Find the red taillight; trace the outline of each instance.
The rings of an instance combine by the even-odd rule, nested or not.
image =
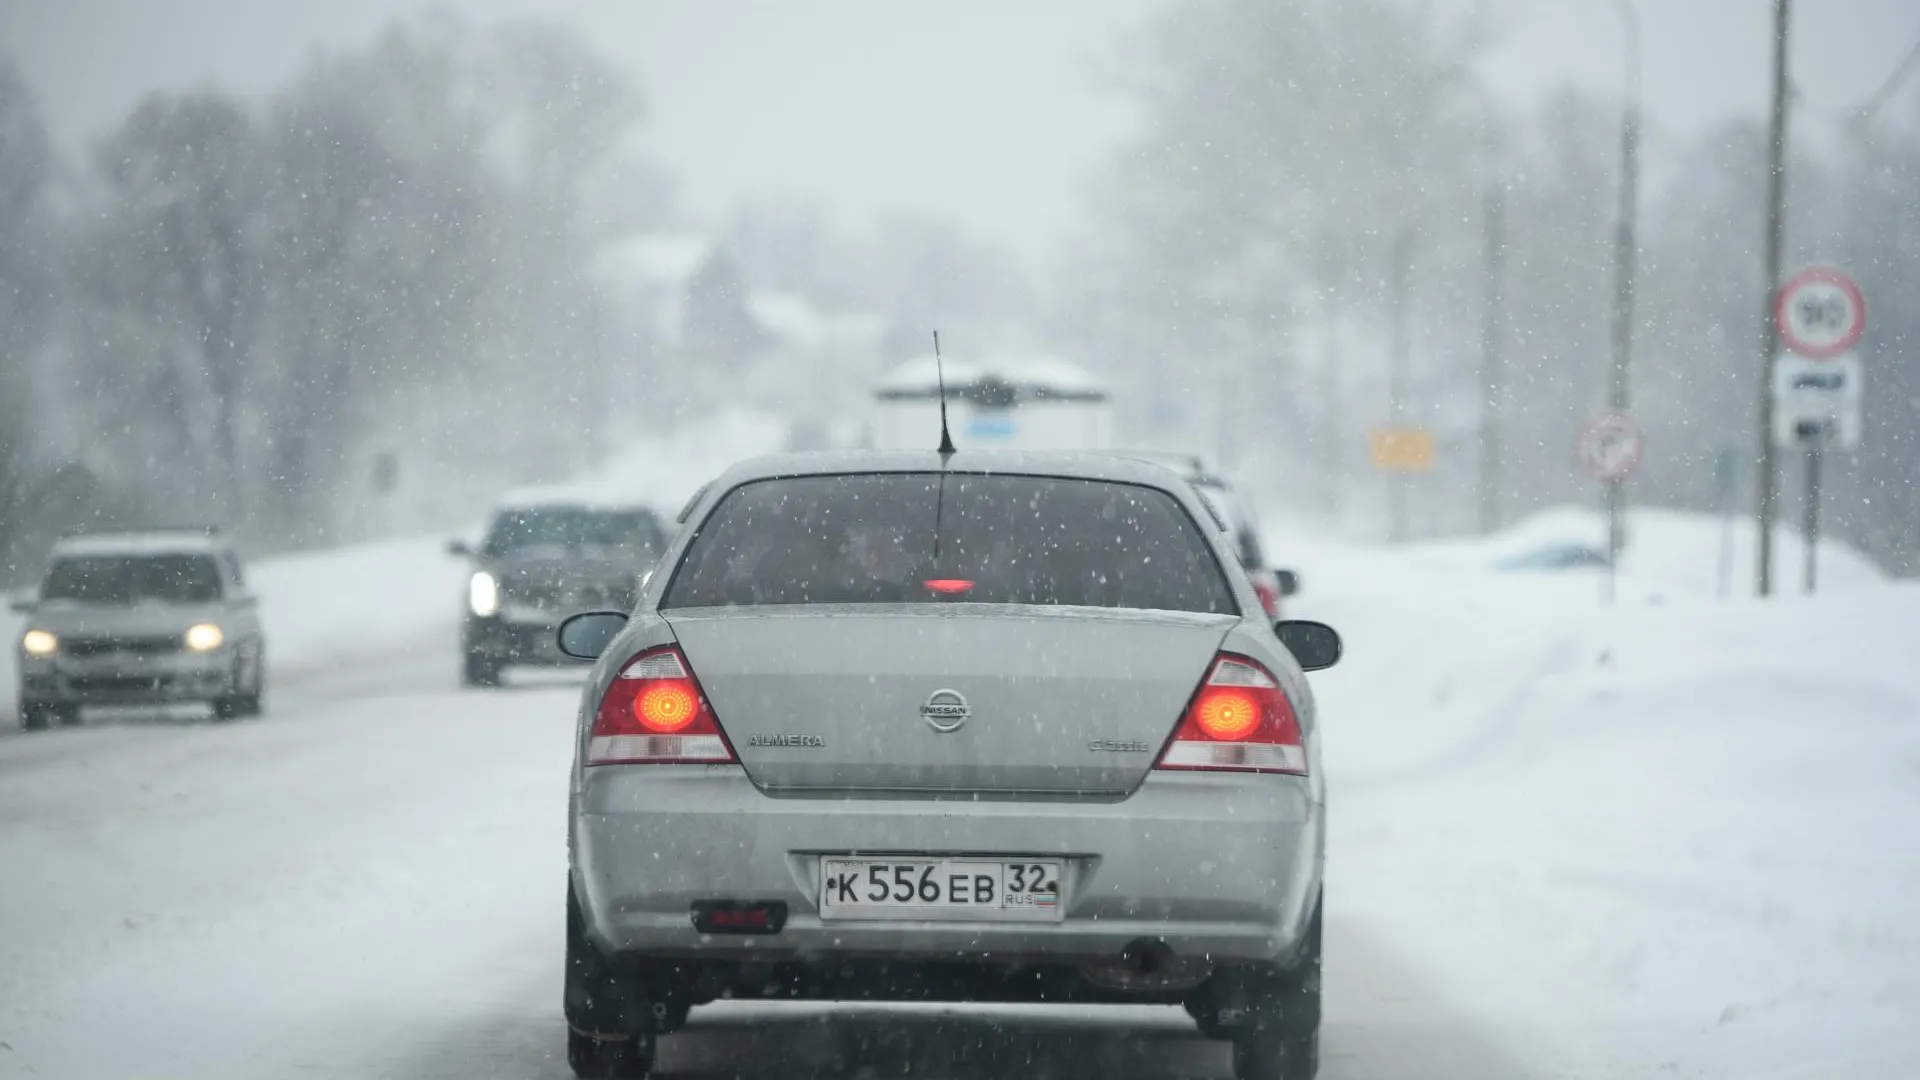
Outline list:
[[[679,649],[669,646],[642,653],[631,660],[615,678],[600,702],[588,745],[586,765],[656,763],[732,763],[737,760],[699,686]]]
[[[1250,658],[1224,653],[1217,656],[1206,679],[1192,701],[1157,767],[1178,770],[1220,770],[1306,774],[1307,766],[1300,728],[1291,703],[1270,672]]]
[[[963,579],[931,579],[923,581],[923,586],[936,595],[959,595],[971,591],[975,585],[974,581]]]

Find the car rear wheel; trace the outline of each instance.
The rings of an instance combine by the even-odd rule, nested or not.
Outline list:
[[[471,687],[489,688],[498,687],[501,683],[502,666],[499,661],[493,658],[470,652],[465,655],[462,676],[463,685]]]
[[[578,1077],[645,1077],[652,1066],[657,1034],[676,1029],[685,1022],[690,1001],[683,996],[647,993],[633,971],[618,971],[588,939],[579,907],[569,882],[567,905],[566,965],[562,1009],[569,1027],[569,1059]]]
[[[1317,1073],[1321,1002],[1322,919],[1316,906],[1302,956],[1290,967],[1261,973],[1249,980],[1248,1020],[1233,1031],[1235,1070],[1237,1080],[1313,1080]]]

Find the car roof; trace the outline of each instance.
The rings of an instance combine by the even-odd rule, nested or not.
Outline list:
[[[523,488],[507,492],[496,501],[495,512],[512,512],[547,509],[569,509],[614,512],[653,512],[653,508],[638,500],[585,488],[556,486]]]
[[[1189,452],[1133,448],[1105,451],[1116,456],[1136,459],[1162,465],[1179,472],[1191,479],[1210,475],[1211,471],[1202,455]]]
[[[230,550],[230,546],[218,537],[204,532],[186,531],[153,530],[140,532],[91,534],[63,539],[54,545],[51,552],[52,557],[185,554],[219,554]]]
[[[876,450],[834,450],[770,454],[738,462],[721,475],[712,486],[720,490],[757,480],[812,475],[901,472],[999,473],[1120,482],[1177,491],[1186,485],[1178,472],[1156,463],[1094,451],[959,450],[945,459],[935,451]]]

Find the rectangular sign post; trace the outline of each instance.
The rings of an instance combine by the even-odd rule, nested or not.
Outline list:
[[[1735,450],[1724,447],[1717,456],[1715,472],[1716,500],[1716,511],[1721,520],[1717,578],[1719,599],[1726,599],[1731,595],[1732,573],[1733,516],[1732,511],[1734,490],[1736,483],[1736,465]]]
[[[1807,594],[1814,594],[1816,585],[1816,570],[1821,494],[1821,470],[1822,448],[1826,440],[1824,425],[1809,424],[1804,438],[1806,473],[1804,500],[1804,548],[1803,591]]]
[[[1803,589],[1808,595],[1815,591],[1823,454],[1829,444],[1845,449],[1857,447],[1861,434],[1863,383],[1861,363],[1853,353],[1822,360],[1784,353],[1775,360],[1773,390],[1774,443],[1784,449],[1799,448],[1804,452],[1805,480],[1803,519],[1804,554]]]

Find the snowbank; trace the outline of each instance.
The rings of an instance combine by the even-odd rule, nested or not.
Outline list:
[[[1581,1076],[1909,1078],[1920,1073],[1920,926],[1912,919],[1920,882],[1920,640],[1920,584],[1894,584],[1842,546],[1822,551],[1823,594],[1812,598],[1714,600],[1719,529],[1710,518],[1635,514],[1618,607],[1600,607],[1597,571],[1504,573],[1491,569],[1518,548],[1550,540],[1598,538],[1593,518],[1557,513],[1487,541],[1362,549],[1278,536],[1273,544],[1306,574],[1296,613],[1331,620],[1349,637],[1348,662],[1314,680],[1326,731],[1332,803],[1331,910],[1382,935],[1453,991],[1463,1011],[1512,1034],[1521,1055]],[[1751,529],[1736,538],[1736,559],[1747,558]]]
[[[445,539],[413,537],[265,558],[250,565],[251,586],[259,596],[273,676],[304,673],[329,666],[376,660],[402,649],[444,647],[451,677],[463,582],[469,569],[465,561],[445,553]],[[670,518],[699,485],[740,458],[776,450],[785,439],[785,424],[763,414],[734,409],[668,432],[634,438],[599,471],[568,485],[545,489],[549,496],[576,495],[589,502],[630,501],[653,506]],[[17,696],[16,658],[12,646],[22,628],[21,616],[5,613],[0,616],[6,647],[0,650],[0,716],[11,716]]]

